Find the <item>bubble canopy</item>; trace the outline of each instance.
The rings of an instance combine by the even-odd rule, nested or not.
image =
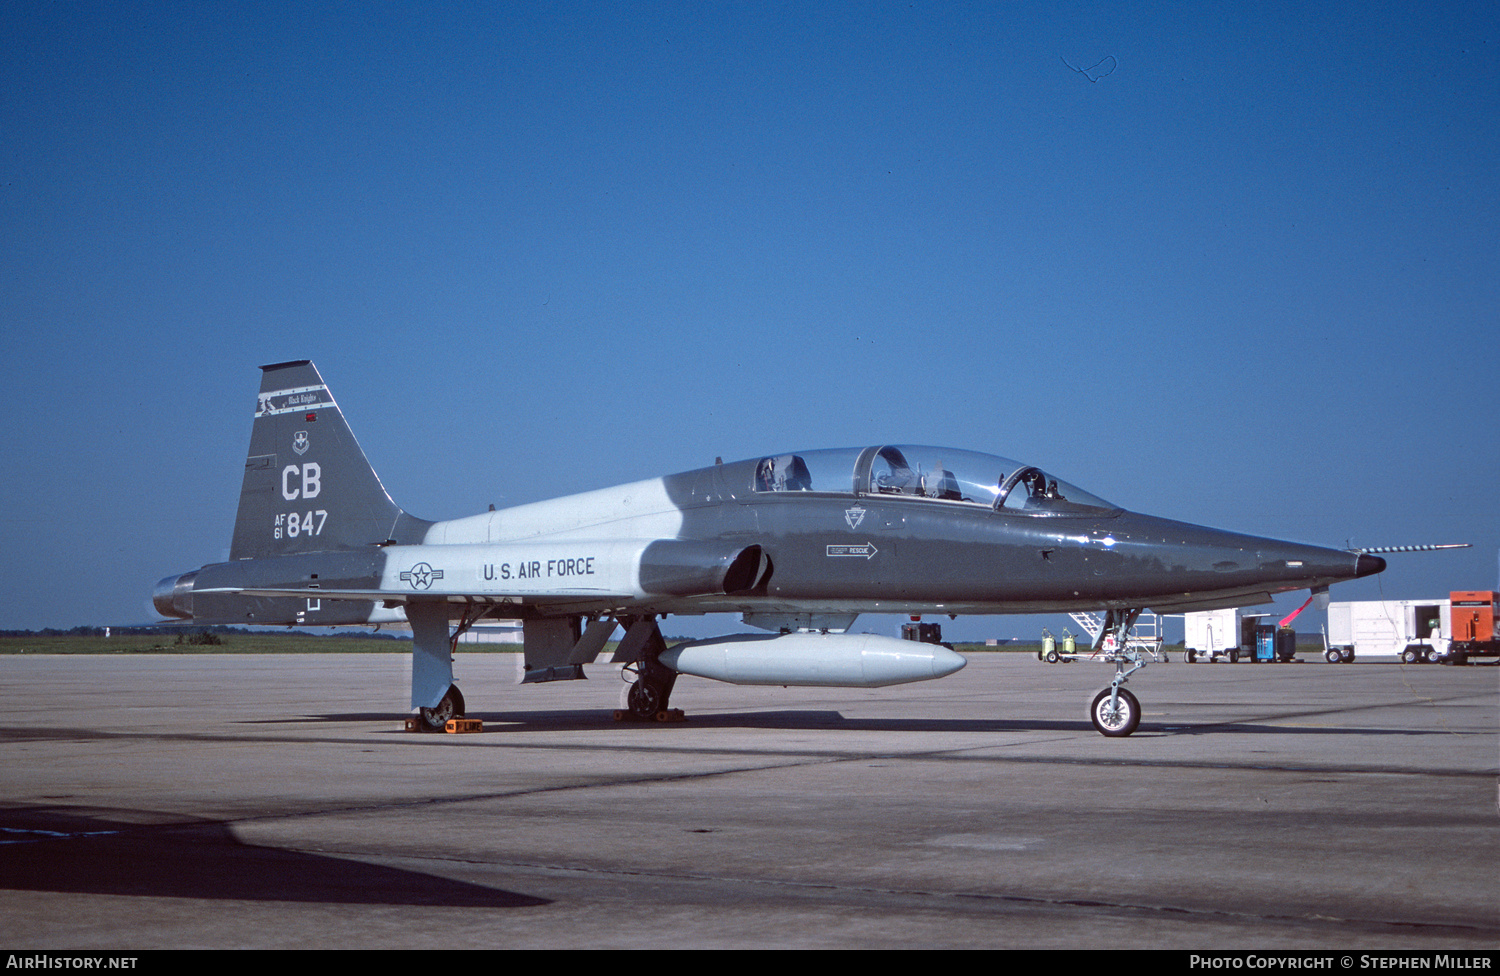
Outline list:
[[[1007,458],[963,450],[918,445],[889,445],[877,447],[820,450],[763,457],[756,462],[752,487],[755,492],[808,492],[905,497],[986,507],[1000,512],[1027,515],[1097,515],[1119,511],[1119,507],[1035,467]]]

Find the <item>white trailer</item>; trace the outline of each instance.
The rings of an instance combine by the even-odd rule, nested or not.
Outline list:
[[[1221,656],[1227,656],[1232,663],[1237,662],[1241,649],[1241,617],[1239,608],[1224,608],[1210,611],[1189,612],[1184,614],[1184,642],[1187,662],[1192,663],[1201,659],[1215,661]]]
[[[1450,600],[1446,599],[1332,602],[1328,605],[1325,638],[1325,659],[1331,663],[1349,663],[1358,658],[1394,658],[1411,664],[1439,660],[1448,654],[1450,641]]]
[[[1215,661],[1226,656],[1231,663],[1237,663],[1242,656],[1249,660],[1256,660],[1258,647],[1257,628],[1274,615],[1263,613],[1245,613],[1241,608],[1224,608],[1213,610],[1184,613],[1184,644],[1187,662],[1192,663],[1200,660]],[[1294,644],[1284,648],[1277,644],[1276,660],[1290,660],[1295,648]]]

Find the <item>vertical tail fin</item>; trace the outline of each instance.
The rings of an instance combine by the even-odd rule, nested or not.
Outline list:
[[[264,366],[230,555],[233,560],[315,551],[362,548],[391,541],[418,542],[429,523],[407,515],[389,496],[368,461],[313,363],[304,360]]]

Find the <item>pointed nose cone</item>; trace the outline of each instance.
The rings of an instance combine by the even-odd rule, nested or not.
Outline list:
[[[941,678],[956,672],[964,667],[967,663],[967,659],[956,652],[939,645],[934,645],[932,649],[932,679]]]
[[[1242,534],[1126,512],[1095,531],[1108,533],[1089,554],[1099,576],[1113,570],[1115,583],[1112,591],[1107,584],[1104,596],[1124,600],[1134,599],[1161,612],[1163,606],[1183,607],[1212,600],[1224,606],[1237,597],[1264,601],[1268,595],[1306,588],[1321,587],[1382,572],[1387,562],[1378,556]]]

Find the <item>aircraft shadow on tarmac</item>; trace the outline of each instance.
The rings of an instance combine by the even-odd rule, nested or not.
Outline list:
[[[672,723],[614,721],[608,711],[591,709],[470,712],[468,716],[482,721],[484,735],[526,732],[619,730],[623,734],[648,731],[734,730],[876,732],[1001,733],[1058,732],[1095,734],[1087,719],[1069,720],[895,718],[847,718],[837,710],[817,709],[690,713],[684,721]],[[1437,730],[1368,727],[1279,724],[1299,721],[1314,722],[1326,713],[1289,713],[1282,715],[1264,715],[1240,719],[1143,721],[1136,735],[1195,735],[1234,734],[1398,736],[1448,734]],[[271,724],[373,722],[384,726],[380,731],[426,739],[446,738],[443,733],[402,733],[402,718],[388,713],[348,713],[262,720]]]
[[[548,900],[424,874],[321,855],[251,845],[239,842],[225,824],[210,822],[146,826],[41,807],[19,806],[0,809],[0,888],[9,890],[198,899],[479,908],[517,908],[549,904]]]

